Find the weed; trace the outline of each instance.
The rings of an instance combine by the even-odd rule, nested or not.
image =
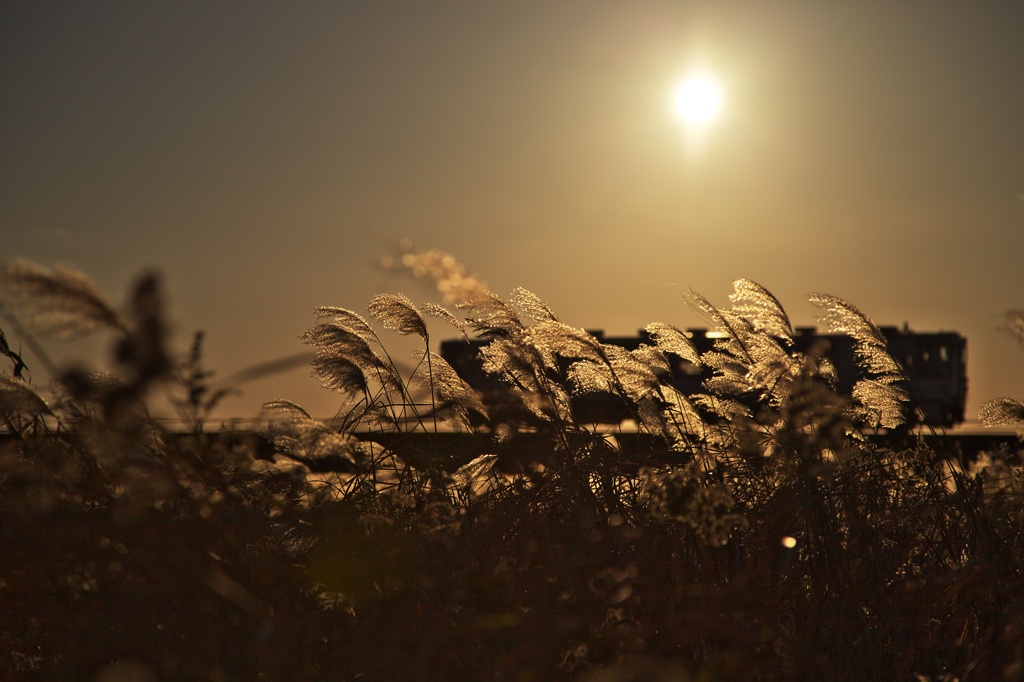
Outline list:
[[[880,446],[868,436],[900,424],[906,399],[902,371],[870,318],[841,298],[816,294],[826,324],[853,337],[863,374],[851,398],[836,394],[834,371],[821,348],[797,353],[788,316],[777,299],[757,283],[738,279],[728,309],[692,293],[689,303],[718,328],[714,349],[700,355],[681,330],[664,322],[647,326],[650,342],[628,351],[566,324],[536,294],[522,289],[499,298],[448,254],[408,252],[401,262],[414,275],[432,277],[447,303],[418,305],[404,295],[377,295],[364,315],[343,307],[320,307],[302,341],[313,348],[312,373],[340,398],[337,415],[323,422],[285,398],[267,402],[268,425],[262,432],[205,431],[210,411],[221,397],[202,364],[200,336],[181,357],[167,348],[160,280],[141,277],[123,311],[110,304],[83,273],[22,262],[7,264],[0,275],[0,309],[12,333],[32,349],[36,335],[75,337],[103,328],[113,334],[113,374],[58,370],[53,392],[34,387],[26,362],[4,336],[0,350],[12,366],[0,379],[0,410],[5,430],[0,452],[0,667],[8,678],[85,680],[121,667],[142,679],[507,679],[680,679],[1017,679],[1024,668],[1024,468],[1019,447],[985,454],[972,463],[911,438],[907,447]],[[505,384],[502,401],[483,400],[430,345],[433,324],[490,341],[482,350],[485,369]],[[637,428],[601,429],[577,417],[574,399],[596,392],[615,396]],[[668,381],[672,355],[711,371],[702,394],[685,396]],[[411,372],[393,361],[374,325],[423,341]],[[148,414],[155,393],[170,395],[186,428],[170,432]],[[1020,403],[1007,399],[989,403],[993,421],[1019,418]]]

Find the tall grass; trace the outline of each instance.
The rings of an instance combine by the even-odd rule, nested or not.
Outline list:
[[[320,307],[302,340],[314,350],[313,375],[338,397],[338,413],[322,421],[286,398],[267,402],[267,428],[260,434],[207,430],[206,421],[219,398],[202,363],[199,339],[180,357],[167,348],[160,281],[141,277],[122,312],[78,271],[12,262],[0,274],[0,302],[9,333],[0,348],[11,369],[0,378],[0,412],[6,432],[0,454],[0,667],[8,677],[32,679],[196,679],[586,679],[1015,680],[1024,672],[1024,468],[1019,447],[985,453],[974,462],[909,438],[905,447],[881,447],[866,436],[901,424],[906,396],[903,374],[870,318],[844,299],[815,294],[825,325],[853,337],[863,372],[851,398],[838,395],[824,348],[796,353],[788,316],[776,297],[753,281],[738,280],[727,308],[692,293],[689,303],[722,332],[714,349],[700,355],[680,329],[661,321],[648,326],[651,343],[629,352],[563,322],[537,295],[523,289],[497,297],[447,253],[410,253],[402,266],[434,280],[448,307],[388,294],[373,298],[364,314],[341,307]],[[115,373],[59,372],[52,392],[40,391],[12,337],[31,345],[39,334],[73,338],[98,329],[112,331]],[[429,345],[438,324],[450,333],[485,337],[484,366],[507,387],[500,401],[483,401]],[[637,431],[599,429],[576,416],[573,398],[595,392],[617,396]],[[670,354],[712,370],[702,395],[683,395],[669,383]],[[413,371],[401,370],[379,330],[421,339]],[[188,428],[170,433],[148,414],[156,394],[168,395]],[[1019,403],[1009,398],[988,403],[992,422],[1020,419]]]

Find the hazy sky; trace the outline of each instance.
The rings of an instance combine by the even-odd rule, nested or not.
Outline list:
[[[982,401],[1006,395],[1024,399],[1024,350],[998,328],[1006,310],[1024,305],[1024,4],[1011,2],[543,2],[165,2],[130,0],[75,2],[12,0],[0,6],[0,256],[73,264],[93,275],[118,302],[142,268],[165,273],[181,349],[195,328],[207,331],[207,361],[221,375],[306,349],[299,340],[318,304],[362,309],[376,292],[404,292],[418,300],[438,300],[424,284],[385,273],[376,264],[403,239],[452,252],[501,295],[520,285],[535,291],[569,324],[626,335],[652,321],[704,326],[683,300],[688,287],[725,306],[734,277],[752,278],[780,297],[796,324],[814,324],[807,293],[824,292],[847,298],[881,324],[904,324],[920,331],[955,330],[969,337],[969,416]],[[288,397],[327,417],[337,400],[303,369],[246,385],[244,396],[224,403],[229,414],[253,417],[264,400]],[[725,93],[721,116],[699,132],[686,128],[672,110],[673,89],[694,69],[714,74]]]

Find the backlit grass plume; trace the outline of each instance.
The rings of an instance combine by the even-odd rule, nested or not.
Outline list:
[[[705,384],[712,396],[726,400],[728,406],[738,399],[753,399],[775,408],[786,398],[792,379],[799,373],[800,357],[787,349],[792,343],[792,331],[786,314],[775,298],[762,287],[748,280],[736,280],[732,308],[720,309],[694,291],[689,298],[690,305],[714,324],[720,337],[715,341],[714,349],[701,355],[701,362],[712,370],[713,374]]]
[[[1009,425],[1024,422],[1024,402],[1010,398],[1001,398],[984,403],[979,409],[978,417],[980,422],[986,426]]]
[[[375,296],[364,314],[336,306],[318,307],[301,341],[312,349],[312,376],[340,400],[333,419],[318,419],[292,400],[268,400],[260,429],[201,429],[216,392],[200,359],[200,336],[183,355],[168,349],[163,297],[155,277],[140,278],[123,310],[112,308],[84,275],[24,265],[8,269],[0,302],[26,324],[0,338],[0,667],[2,679],[265,679],[340,680],[499,679],[511,670],[523,680],[728,679],[789,680],[1017,680],[1024,667],[1024,470],[1016,441],[971,459],[948,441],[887,440],[869,431],[899,422],[901,372],[874,323],[842,298],[815,296],[831,328],[851,335],[862,375],[852,398],[838,394],[833,368],[818,345],[802,351],[780,302],[756,282],[737,280],[727,308],[694,294],[690,301],[715,327],[711,350],[702,354],[679,327],[657,321],[628,349],[574,326],[525,288],[500,298],[446,253],[408,253],[402,265],[436,282],[449,307],[391,294]],[[31,329],[72,336],[103,327],[113,331],[114,373],[63,372],[52,395],[29,382],[33,374],[18,349]],[[430,345],[438,325],[480,348],[480,362],[498,386],[476,392]],[[177,395],[185,428],[174,429],[149,416],[154,387]],[[1006,397],[986,404],[981,415],[986,424],[1020,420],[1024,405]],[[387,332],[421,345],[408,365],[391,357]],[[591,423],[585,400],[612,405],[615,422]],[[677,372],[698,389],[684,394]]]
[[[463,428],[470,429],[478,418],[486,419],[487,410],[477,394],[464,381],[444,358],[431,352],[426,364],[422,361],[425,351],[416,351],[413,356],[419,360],[417,372],[413,376],[413,383],[429,391],[433,397],[432,413]]]
[[[413,302],[406,295],[381,294],[373,298],[368,305],[368,310],[372,316],[378,320],[385,329],[404,335],[414,334],[421,337],[425,342],[429,341],[426,324],[422,315]]]
[[[780,302],[767,289],[753,281],[740,277],[733,282],[734,292],[729,298],[732,303],[732,311],[747,320],[755,330],[764,332],[771,336],[791,345],[793,334],[792,326],[787,315]]]
[[[70,340],[103,328],[125,331],[128,327],[123,317],[110,303],[91,278],[71,266],[58,265],[51,269],[27,260],[16,260],[4,264],[0,271],[0,299],[3,305],[0,312],[13,316],[31,332],[63,340]]]
[[[672,325],[661,323],[651,323],[646,326],[645,330],[655,342],[657,348],[663,352],[675,355],[695,365],[700,365],[699,353],[686,333]]]
[[[859,405],[858,416],[866,420],[868,424],[885,428],[893,428],[905,423],[904,406],[910,397],[900,385],[907,380],[901,365],[888,353],[885,337],[874,323],[855,306],[844,300],[827,294],[814,294],[810,299],[812,303],[823,309],[825,313],[820,319],[832,332],[848,334],[855,342],[854,351],[865,376],[856,383],[853,389],[853,396]]]
[[[510,302],[527,316],[538,322],[558,322],[558,318],[555,314],[539,296],[532,292],[522,287],[515,288],[510,297]]]
[[[1024,402],[1006,397],[985,402],[979,409],[979,421],[985,426],[999,426],[1024,423]],[[1024,346],[1024,311],[1012,310],[1006,313],[1007,324],[1005,329]]]
[[[44,399],[29,385],[22,380],[14,377],[8,377],[0,375],[0,418],[5,418],[9,415],[19,413],[23,414],[31,419],[44,412],[49,412],[49,407]]]

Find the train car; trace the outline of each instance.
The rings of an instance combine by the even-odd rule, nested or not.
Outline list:
[[[954,426],[964,420],[967,384],[966,371],[966,338],[955,332],[914,333],[907,328],[881,327],[890,353],[904,368],[908,381],[904,387],[910,395],[909,423],[938,427]],[[485,402],[497,403],[507,390],[502,383],[485,372],[478,354],[480,348],[489,342],[485,339],[444,341],[441,345],[441,354],[468,384],[483,395]],[[819,334],[814,327],[798,327],[793,339],[795,351],[806,352],[816,343],[825,342],[827,355],[836,368],[838,393],[848,396],[862,375],[855,358],[853,338],[838,334]],[[574,398],[574,410],[583,421],[616,422],[625,416],[621,405],[610,395],[594,394]],[[704,392],[703,383],[710,375],[707,370],[675,356],[669,356],[672,369],[671,383],[686,395]],[[643,329],[635,336],[609,337],[598,331],[590,331],[600,342],[633,350],[644,344],[654,344]],[[717,334],[704,329],[688,329],[687,333],[699,353],[713,349]]]

